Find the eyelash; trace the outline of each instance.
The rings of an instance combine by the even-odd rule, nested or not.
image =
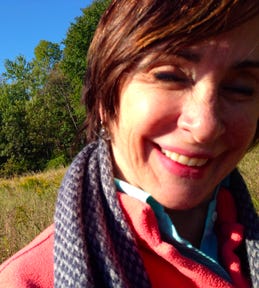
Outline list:
[[[170,81],[177,82],[187,82],[187,79],[183,77],[179,77],[179,76],[175,74],[177,73],[167,72],[158,72],[154,74],[155,78],[158,80],[166,82],[172,82]]]
[[[162,84],[166,85],[167,88],[170,89],[176,90],[185,88],[191,84],[193,83],[192,79],[190,79],[186,73],[179,68],[175,68],[175,71],[162,71],[164,70],[158,71],[153,73],[153,77]]]
[[[254,89],[247,87],[243,86],[239,86],[235,87],[236,86],[229,86],[227,85],[223,87],[224,90],[228,92],[228,91],[231,92],[236,93],[242,95],[248,96],[252,96],[254,93]]]

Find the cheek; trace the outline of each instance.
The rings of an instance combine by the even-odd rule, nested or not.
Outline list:
[[[229,145],[233,147],[239,147],[245,149],[247,149],[253,140],[255,136],[257,127],[258,119],[258,118],[255,113],[249,113],[249,111],[246,113],[242,113],[243,111],[234,113],[229,113],[229,116],[226,124],[228,128],[227,131],[227,137]]]
[[[129,89],[123,96],[121,100],[120,115],[120,125],[126,128],[130,126],[135,126],[131,128],[138,130],[143,130],[149,126],[157,122],[159,118],[163,113],[161,107],[165,107],[159,102],[158,98],[148,91],[143,90],[139,89]]]

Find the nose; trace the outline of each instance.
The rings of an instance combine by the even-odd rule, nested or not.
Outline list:
[[[197,143],[211,143],[224,134],[225,130],[225,125],[223,120],[224,116],[223,117],[224,113],[220,107],[216,89],[213,87],[210,88],[206,85],[198,88],[195,92],[188,96],[186,98],[183,102],[182,105],[181,113],[178,119],[178,127],[186,133]]]

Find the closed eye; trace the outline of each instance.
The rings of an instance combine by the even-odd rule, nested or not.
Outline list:
[[[252,96],[254,93],[254,89],[249,87],[243,86],[237,86],[225,85],[223,88],[223,90],[231,93],[234,93],[247,96]]]
[[[176,73],[168,72],[156,72],[155,74],[154,72],[154,77],[158,80],[168,82],[188,82],[188,78],[187,78],[183,76],[177,75]]]

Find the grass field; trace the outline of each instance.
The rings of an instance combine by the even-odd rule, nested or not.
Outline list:
[[[54,207],[58,188],[65,172],[64,168],[56,170],[50,171],[43,173],[14,178],[9,180],[0,180],[0,259],[0,263],[15,252],[28,243],[38,234],[51,223],[53,222]]]
[[[0,263],[5,259],[24,246],[28,243],[41,231],[53,222],[54,205],[60,183],[66,169],[62,168],[57,170],[50,171],[43,173],[14,178],[9,180],[0,180]],[[259,211],[259,148],[247,154],[240,164],[239,167],[247,183],[252,195],[257,211]]]
[[[241,162],[239,166],[239,169],[245,180],[250,191],[252,196],[253,202],[258,212],[259,212],[259,146],[257,146],[257,148],[246,154],[246,155]]]

